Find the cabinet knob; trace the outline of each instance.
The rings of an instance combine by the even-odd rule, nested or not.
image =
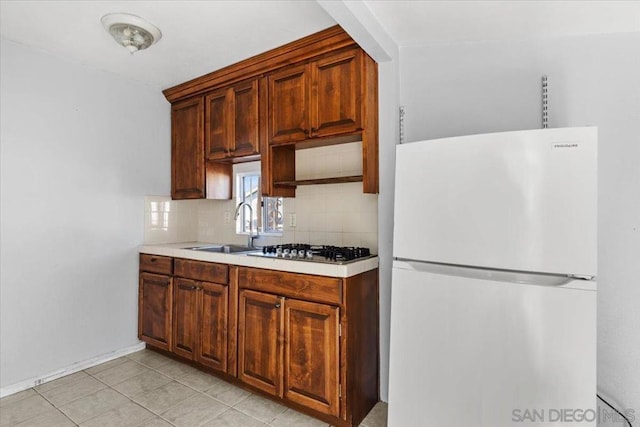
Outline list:
[[[280,303],[276,303],[275,306],[275,308],[280,308],[281,306],[281,304]]]
[[[316,133],[318,129],[314,127],[312,129],[311,127],[311,132],[314,133]]]

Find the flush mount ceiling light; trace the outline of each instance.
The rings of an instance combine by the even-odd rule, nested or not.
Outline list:
[[[144,49],[159,41],[162,35],[158,28],[145,20],[135,15],[123,13],[115,13],[105,15],[100,19],[105,28],[118,43],[128,49],[131,54]]]

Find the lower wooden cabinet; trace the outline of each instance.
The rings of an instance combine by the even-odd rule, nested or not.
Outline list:
[[[228,296],[228,285],[213,283],[180,277],[174,277],[173,315],[173,340],[172,351],[177,355],[200,363],[221,372],[227,372]]]
[[[145,272],[141,272],[140,276],[139,291],[139,312],[138,333],[139,339],[158,348],[165,350],[171,350],[172,302],[172,278],[169,276]]]
[[[198,327],[198,342],[196,356],[196,360],[200,363],[221,372],[227,372],[228,324],[228,286],[214,283],[204,282],[200,282],[200,286],[198,298],[198,312],[199,316]]]
[[[239,300],[239,379],[250,385],[273,395],[279,396],[326,414],[338,416],[340,387],[339,372],[339,308],[328,305],[289,299],[266,293],[247,290],[241,290]]]
[[[172,351],[176,354],[191,360],[194,360],[196,352],[198,323],[197,325],[198,309],[197,310],[198,285],[195,280],[187,279],[180,277],[174,277],[174,284],[173,311],[173,340]]]
[[[329,415],[339,416],[340,373],[339,352],[339,328],[340,312],[339,308],[328,305],[289,299],[285,299],[284,304],[284,367],[284,398]]]
[[[333,425],[344,427],[358,425],[378,400],[379,375],[378,324],[378,271],[373,270],[347,278],[325,277],[165,257],[141,255],[139,337],[153,348],[167,351],[203,369],[213,372],[230,381],[269,395],[298,410],[305,412]]]
[[[238,378],[244,382],[272,395],[282,396],[282,346],[280,342],[282,334],[282,298],[270,294],[245,290],[241,290],[239,296],[238,339]]]

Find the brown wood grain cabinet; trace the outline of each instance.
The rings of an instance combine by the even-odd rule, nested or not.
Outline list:
[[[267,75],[269,91],[268,95],[269,145],[262,150],[262,175],[268,182],[263,185],[263,195],[291,197],[295,195],[295,188],[299,185],[338,183],[363,181],[363,192],[378,193],[377,88],[377,67],[374,61],[359,48],[329,53],[308,63],[291,66]],[[287,145],[292,145],[295,150],[349,142],[362,141],[362,175],[343,177],[329,177],[316,180],[295,181],[295,155],[291,155]]]
[[[269,142],[273,144],[307,140],[312,138],[354,133],[361,130],[362,91],[360,74],[361,70],[360,64],[362,52],[359,48],[330,55],[319,60],[304,64],[283,69],[268,76],[269,94],[268,108],[269,112]]]
[[[223,372],[227,371],[228,295],[228,266],[222,264],[176,259],[175,266],[173,309],[173,340],[172,351],[177,355],[190,360],[194,360],[213,369]],[[201,279],[217,280],[223,283],[206,282]]]
[[[311,82],[309,64],[302,64],[275,72],[268,76],[269,93],[268,98],[269,124],[269,144],[298,141],[308,138],[310,133],[310,89]]]
[[[344,427],[358,425],[378,400],[379,375],[378,320],[378,269],[345,278],[329,277],[229,265],[225,264],[141,254],[139,335],[151,348],[171,352],[173,356],[253,391],[265,394],[295,409],[306,413],[333,425]]]
[[[364,193],[378,193],[378,119],[377,64],[340,27],[335,26],[163,91],[172,106],[172,196],[177,199],[200,198],[231,199],[232,163],[256,160],[262,160],[262,191],[265,196],[294,197],[297,185],[336,183],[362,181]],[[362,140],[362,175],[295,181],[295,150]]]
[[[282,327],[282,298],[271,294],[246,290],[241,290],[239,294],[238,341],[238,378],[244,382],[271,395],[282,396],[282,347],[281,343]]]
[[[340,309],[334,306],[290,299],[285,299],[284,304],[284,398],[329,415],[339,416],[340,373],[339,352],[339,333]]]
[[[249,386],[279,397],[293,406],[334,425],[347,426],[358,425],[378,400],[378,294],[377,269],[348,278],[337,278],[244,267],[239,267],[238,284],[240,291],[238,361],[238,378]]]
[[[257,78],[250,81],[223,88],[206,95],[205,100],[206,111],[205,136],[206,156],[208,160],[220,160],[255,155],[260,153],[259,110],[259,82]]]
[[[361,117],[362,103],[365,98],[361,93],[366,89],[361,86],[361,64],[363,53],[359,48],[345,52],[336,54],[311,63],[312,82],[311,113],[311,136],[322,137],[331,135],[352,133],[362,130]]]
[[[171,153],[172,193],[172,199],[196,199],[205,197],[205,174],[204,151],[204,99],[198,97],[173,104],[171,109],[172,125],[172,149]]]
[[[140,259],[138,323],[138,338],[155,347],[165,350],[170,350],[172,343],[172,312],[173,280],[171,276],[172,270],[172,258],[141,254]]]
[[[221,372],[227,372],[228,294],[228,287],[225,285],[175,277],[174,282],[174,318],[173,327],[174,331],[173,346],[173,353],[187,359],[196,361],[204,365]]]
[[[228,308],[228,286],[214,283],[205,282],[201,282],[199,291],[198,304],[199,321],[198,323],[199,339],[197,347],[196,359],[199,363],[221,372],[227,372],[227,365]]]
[[[180,277],[174,277],[174,284],[173,309],[173,338],[172,351],[176,354],[189,359],[194,360],[197,342],[198,314],[197,306],[198,288],[198,284],[195,280],[187,279]]]
[[[328,415],[339,416],[339,371],[339,308],[328,305],[290,299],[267,293],[242,289],[240,293],[239,326],[239,375],[239,379],[252,386],[273,395],[282,397]]]

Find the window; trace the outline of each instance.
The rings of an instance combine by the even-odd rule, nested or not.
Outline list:
[[[244,202],[248,203],[252,208],[253,217],[250,218],[249,210],[245,207],[241,208],[236,225],[237,233],[248,233],[252,230],[261,230],[261,234],[278,234],[282,233],[283,227],[283,199],[276,197],[262,197],[260,193],[260,174],[253,172],[237,173],[237,204]]]

